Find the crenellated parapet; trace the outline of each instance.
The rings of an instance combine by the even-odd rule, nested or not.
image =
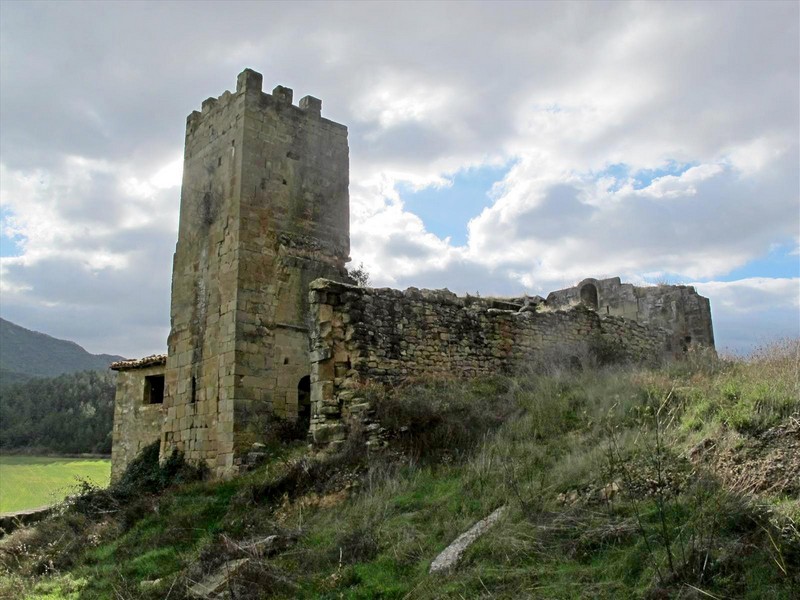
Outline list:
[[[201,103],[201,110],[195,110],[187,116],[187,135],[196,131],[206,117],[211,115],[216,110],[224,110],[230,107],[231,103],[235,103],[246,97],[264,109],[270,108],[291,110],[297,116],[312,119],[321,119],[322,101],[315,97],[308,95],[300,99],[298,105],[293,105],[293,89],[280,85],[274,88],[271,94],[263,91],[263,75],[251,69],[246,69],[237,76],[237,84],[235,92],[226,91],[218,97],[209,97]],[[326,124],[346,130],[345,126],[324,118]]]
[[[321,117],[322,101],[309,95],[293,105],[293,89],[280,85],[265,94],[262,75],[247,68],[238,75],[236,89],[207,99],[187,119],[178,243],[174,257],[170,333],[168,348],[162,453],[178,447],[190,460],[205,461],[218,476],[237,472],[242,456],[263,432],[263,422],[273,415],[296,420],[303,406],[297,391],[310,377],[307,330],[308,284],[319,277],[346,280],[345,262],[349,259],[349,154],[346,127]]]
[[[253,445],[262,443],[276,417],[301,423],[317,445],[334,447],[344,440],[346,420],[360,420],[375,443],[380,424],[369,422],[370,408],[364,384],[391,385],[418,377],[471,377],[528,368],[530,364],[563,354],[578,361],[582,352],[643,363],[679,355],[692,344],[714,345],[709,302],[689,286],[636,287],[614,279],[587,279],[573,287],[542,297],[499,298],[459,297],[447,290],[375,289],[353,286],[344,266],[349,259],[349,151],[346,127],[322,117],[322,100],[307,95],[294,105],[292,89],[280,85],[265,93],[261,74],[247,68],[238,75],[235,89],[207,99],[187,117],[178,238],[173,262],[168,354],[112,364],[118,372],[112,461],[115,480],[141,447],[159,438],[163,458],[177,448],[191,461],[206,464],[215,477],[230,477],[243,469]]]

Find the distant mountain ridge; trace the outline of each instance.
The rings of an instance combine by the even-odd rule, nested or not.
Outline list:
[[[31,377],[53,377],[62,374],[90,370],[107,370],[111,362],[124,359],[120,356],[103,354],[91,354],[75,342],[58,339],[42,333],[29,330],[0,317],[0,379],[17,382]]]

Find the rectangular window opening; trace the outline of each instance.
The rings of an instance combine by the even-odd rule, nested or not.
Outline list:
[[[146,404],[162,404],[164,399],[165,378],[164,375],[152,375],[150,376],[145,376],[145,390],[144,399]]]

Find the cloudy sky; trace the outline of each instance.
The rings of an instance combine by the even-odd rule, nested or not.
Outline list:
[[[323,115],[350,127],[352,257],[370,271],[374,285],[432,287],[482,294],[544,294],[588,277],[618,276],[635,283],[691,283],[711,299],[718,347],[741,351],[779,336],[800,336],[800,141],[800,10],[797,2],[545,3],[335,3],[1,2],[0,7],[0,130],[1,316],[27,327],[76,341],[91,351],[137,356],[164,350],[168,331],[171,259],[176,237],[185,117],[206,98],[234,88],[237,73],[248,66],[264,74],[265,90],[280,84],[323,99]]]

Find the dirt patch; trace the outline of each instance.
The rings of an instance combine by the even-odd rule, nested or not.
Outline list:
[[[723,481],[727,488],[744,493],[776,495],[800,495],[800,415],[792,415],[782,424],[755,435],[743,435],[730,431],[720,440],[706,439],[695,446],[688,454],[693,463],[704,465]]]

